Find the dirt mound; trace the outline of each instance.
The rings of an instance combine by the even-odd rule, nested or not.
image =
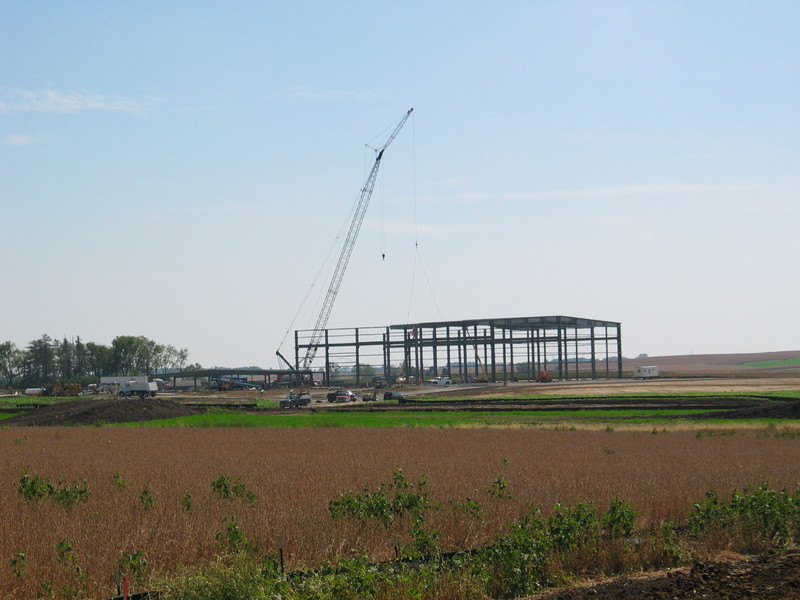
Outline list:
[[[142,399],[136,398],[114,398],[80,399],[37,408],[26,413],[3,421],[3,425],[30,426],[78,425],[132,422],[186,416],[200,413],[195,409],[183,406],[171,400],[156,397]]]
[[[719,562],[699,563],[690,568],[679,569],[662,575],[637,578],[625,577],[601,584],[577,587],[535,596],[539,600],[639,600],[643,598],[678,600],[697,598],[720,600],[758,599],[763,600],[787,600],[800,598],[800,548],[778,554],[756,558]]]

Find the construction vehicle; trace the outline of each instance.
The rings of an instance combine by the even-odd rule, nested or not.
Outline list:
[[[149,396],[156,396],[159,388],[157,383],[149,381],[149,376],[123,375],[116,376],[102,376],[100,382],[100,388],[106,391],[117,395],[120,397],[129,397],[137,394],[141,398]]]
[[[43,394],[42,395],[54,397],[70,397],[82,395],[83,391],[81,385],[76,383],[71,383],[65,384],[57,383],[52,386],[44,388]]]
[[[552,383],[552,378],[550,373],[545,371],[540,371],[536,380],[539,383]]]
[[[138,382],[135,380],[131,380],[123,383],[119,386],[118,397],[129,397],[134,395],[138,395],[142,399],[149,396],[154,398],[157,394],[158,390],[158,385],[153,382]]]
[[[324,300],[304,356],[299,366],[293,366],[280,352],[280,348],[276,352],[277,356],[293,370],[304,369],[309,369],[313,361],[321,341],[355,244],[365,215],[373,193],[379,168],[385,151],[401,130],[413,111],[412,107],[405,114],[391,133],[383,145],[375,149],[376,156],[371,170],[362,188],[354,212],[353,217],[333,274]]]

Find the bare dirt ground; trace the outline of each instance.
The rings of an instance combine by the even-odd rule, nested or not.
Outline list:
[[[402,390],[404,394],[411,396],[419,395],[449,397],[497,397],[517,395],[578,395],[661,394],[694,392],[707,393],[727,392],[750,393],[770,391],[800,390],[800,371],[790,372],[733,377],[729,376],[687,377],[673,378],[667,377],[651,380],[616,379],[583,381],[557,381],[546,384],[527,382],[516,382],[505,385],[501,384],[459,385],[449,386],[445,389],[429,386],[417,388],[410,386]]]
[[[800,598],[800,549],[793,549],[782,553],[759,557],[746,557],[736,556],[711,562],[701,563],[664,573],[640,575],[617,578],[607,582],[586,584],[533,596],[536,600],[632,600],[649,599],[682,600],[687,599],[738,600],[752,599],[765,600],[787,600]]]
[[[26,426],[57,426],[90,425],[142,421],[191,415],[200,412],[196,409],[182,405],[172,400],[164,398],[118,398],[114,396],[88,399],[79,399],[48,406],[43,406],[3,421],[3,425]]]
[[[564,381],[545,384],[522,382],[501,384],[452,385],[445,388],[434,386],[407,386],[399,389],[410,401],[417,397],[470,398],[475,400],[508,398],[511,405],[515,399],[545,395],[560,396],[577,396],[642,395],[699,392],[709,395],[719,392],[752,393],[800,389],[800,374],[783,374],[766,377],[733,377],[662,379],[647,381],[622,380]],[[259,399],[277,400],[286,394],[285,389],[247,392],[182,393],[143,399],[120,399],[116,397],[82,398],[53,405],[35,408],[23,414],[3,421],[3,425],[16,426],[90,425],[152,420],[197,414],[209,406],[220,406],[251,411]],[[747,405],[724,414],[728,418],[777,418],[800,419],[800,401],[794,402],[778,402],[761,406]],[[684,399],[672,401],[673,408],[697,408],[710,411],[735,408],[721,396],[719,399],[705,398],[696,401]],[[347,406],[315,402],[310,407],[358,410],[366,405],[361,401]],[[638,400],[640,406],[669,407],[671,401],[667,399]],[[615,403],[603,402],[603,407],[633,407],[632,401],[622,399]],[[377,401],[377,405],[386,408],[407,409],[412,407]],[[323,398],[327,390],[319,389],[312,392],[315,400]],[[596,402],[585,400],[586,408],[601,408]]]
[[[791,361],[800,357],[800,351],[779,351],[775,352],[724,354],[699,354],[647,357],[632,359],[623,359],[623,369],[630,372],[636,367],[654,365],[659,367],[661,372],[671,377],[686,375],[714,375],[719,376],[732,375],[736,376],[751,373],[771,374],[798,370],[798,365],[790,366],[753,367],[752,363],[763,363],[767,361]]]
[[[541,600],[621,600],[646,598],[679,600],[701,598],[717,600],[742,600],[746,599],[777,600],[800,599],[800,549],[792,549],[785,552],[762,557],[726,556],[684,568],[656,574],[637,574],[600,582],[591,582],[548,592],[532,597]],[[639,395],[696,392],[712,395],[717,392],[757,393],[800,389],[800,369],[773,369],[731,368],[713,364],[708,359],[695,370],[676,360],[670,368],[680,375],[651,381],[613,380],[556,382],[549,384],[522,382],[465,386],[457,385],[443,389],[436,386],[409,386],[399,390],[408,397],[435,395],[474,398],[522,397],[529,395],[591,396],[628,394]],[[127,399],[109,398],[80,399],[38,409],[3,422],[4,425],[67,425],[109,423],[163,418],[193,414],[200,410],[195,405],[223,403],[232,407],[251,404],[262,398],[277,400],[286,394],[286,390],[270,390],[264,392],[192,393],[176,394],[170,398]],[[782,401],[768,406],[742,407],[739,418],[765,416],[800,419],[800,401]],[[315,396],[323,396],[327,390],[313,390]],[[644,364],[658,364],[654,360],[642,359]],[[364,406],[360,402],[350,407]]]

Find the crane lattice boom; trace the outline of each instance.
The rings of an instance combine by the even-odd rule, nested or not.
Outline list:
[[[371,170],[361,190],[358,202],[343,246],[330,283],[308,347],[302,362],[301,369],[308,369],[313,361],[320,343],[354,247],[373,192],[378,172],[384,152],[398,134],[413,111],[412,107],[407,112],[382,146],[376,150],[376,157]]]

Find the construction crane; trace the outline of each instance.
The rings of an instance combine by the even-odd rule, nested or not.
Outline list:
[[[383,145],[375,149],[376,155],[373,166],[362,188],[344,244],[329,285],[323,304],[312,333],[305,355],[299,368],[308,369],[313,361],[321,341],[354,247],[375,186],[378,171],[385,151],[398,134],[413,111],[412,107],[402,118]],[[277,350],[276,355],[291,367],[290,363]]]

